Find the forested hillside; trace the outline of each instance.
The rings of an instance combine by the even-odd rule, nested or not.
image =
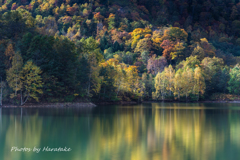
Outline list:
[[[152,100],[177,100],[192,101],[205,100],[210,98],[221,99],[232,99],[239,96],[240,90],[240,30],[240,0],[120,0],[4,0],[0,0],[0,53],[1,103],[23,104],[27,102],[58,102],[89,101],[129,101]]]

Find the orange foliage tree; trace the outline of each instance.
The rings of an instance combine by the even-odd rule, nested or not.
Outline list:
[[[172,42],[167,39],[168,40],[164,40],[161,44],[160,46],[164,49],[163,52],[163,56],[167,59],[171,60],[172,58],[170,53],[173,51],[174,46],[173,42]]]

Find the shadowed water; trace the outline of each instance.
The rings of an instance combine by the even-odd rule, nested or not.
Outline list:
[[[44,108],[40,109],[36,108],[31,109],[25,108],[0,108],[0,160],[42,160],[44,159],[55,160],[155,160],[233,160],[240,159],[240,104],[223,104],[217,103],[208,104],[162,103],[150,103],[132,106],[101,106],[90,109],[58,108]],[[50,152],[42,151],[43,147],[55,148],[64,147],[71,148],[71,152]],[[28,152],[11,151],[12,147],[16,147],[21,148],[25,147],[33,149],[34,147],[41,148],[41,152],[37,153],[32,151]]]

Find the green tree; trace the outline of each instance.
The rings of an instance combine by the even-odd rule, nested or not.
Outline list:
[[[3,21],[4,23],[2,27],[4,30],[4,31],[3,35],[9,38],[12,38],[16,36],[17,35],[23,35],[26,31],[30,29],[30,28],[27,27],[25,22],[27,21],[25,20],[24,20],[21,14],[17,11],[8,11],[10,12],[5,12],[3,15]]]
[[[182,74],[183,70],[182,69],[178,69],[175,75],[174,80],[174,96],[177,96],[178,100],[180,100],[180,96],[182,95],[181,91],[182,93],[182,87],[183,83]]]
[[[114,14],[110,13],[108,20],[108,29],[110,30],[114,28],[115,28],[117,23],[116,24],[116,19]]]
[[[101,69],[99,75],[99,76],[103,77],[101,83],[101,88],[99,93],[98,94],[98,101],[101,97],[102,100],[114,100],[115,98],[115,93],[116,95],[115,91],[116,89],[114,85],[114,78],[116,75],[117,74],[116,71],[113,66],[107,65],[108,66],[101,67]]]
[[[166,76],[165,75],[165,71],[161,72],[162,73],[158,72],[154,80],[155,82],[155,93],[153,95],[155,99],[159,99],[161,96],[161,100],[164,100],[167,94],[167,81],[168,81]]]
[[[172,66],[172,65],[167,66],[169,67],[165,67],[164,72],[167,79],[167,83],[166,85],[167,85],[166,89],[169,91],[168,96],[171,96],[173,91],[174,91],[174,83],[175,71]]]
[[[146,100],[152,99],[152,92],[154,87],[153,85],[153,81],[152,74],[143,73],[142,76],[142,84],[144,87],[143,86],[144,91],[143,94],[143,98],[148,99]]]
[[[6,56],[8,60],[6,60],[5,64],[7,68],[10,68],[11,66],[11,64],[13,57],[15,54],[12,43],[9,43],[5,51],[5,56]]]
[[[168,37],[169,35],[170,40],[174,41],[178,40],[187,41],[188,34],[187,33],[185,30],[178,27],[171,27],[167,32]]]
[[[219,77],[214,76],[217,72],[221,72],[222,68],[223,70],[224,64],[223,60],[222,58],[212,57],[214,58],[206,57],[202,60],[202,64],[201,65],[203,70],[203,74],[205,79],[206,87],[206,94],[210,94],[211,93],[216,92],[215,87],[214,89],[215,84],[215,80],[212,78],[216,78],[219,79]]]
[[[21,92],[21,105],[23,105],[28,99],[30,97],[36,100],[37,101],[39,100],[38,95],[43,93],[43,92],[41,88],[43,85],[41,75],[40,75],[42,71],[41,71],[40,67],[37,67],[32,61],[28,61],[24,66],[22,69],[21,73],[21,77],[20,77],[22,85]]]
[[[193,69],[192,69],[188,67],[187,67],[183,70],[182,75],[182,83],[183,81],[182,86],[182,96],[184,96],[185,94],[186,100],[187,102],[187,99],[189,95],[189,94],[193,93],[194,83],[194,78]]]
[[[77,53],[81,54],[86,57],[87,57],[92,54],[95,54],[97,61],[98,62],[102,62],[104,57],[103,56],[100,52],[99,43],[92,37],[91,37],[87,38],[88,39],[83,38],[77,43],[77,47],[78,47]]]
[[[108,40],[105,35],[100,39],[100,47],[102,51],[103,51],[108,48],[110,47],[110,42],[109,44]]]
[[[141,52],[145,51],[149,52],[152,46],[152,43],[150,39],[148,38],[144,38],[142,39],[141,39],[138,41],[135,49],[134,52],[140,54],[138,53],[143,53]]]
[[[227,67],[223,67],[225,68],[223,69],[219,78],[219,81],[218,86],[217,84],[219,90],[222,89],[220,90],[224,92],[222,93],[226,93],[227,91],[227,86],[229,79],[230,81],[229,69]]]
[[[186,55],[185,55],[184,51],[185,47],[185,44],[184,43],[180,43],[178,42],[173,48],[173,50],[170,54],[172,58],[172,60],[176,59],[180,60],[184,59]]]
[[[203,95],[205,91],[206,86],[205,85],[205,80],[200,67],[196,67],[198,68],[195,68],[194,73],[194,92],[197,96],[197,102],[199,99],[199,94]]]
[[[55,75],[61,83],[59,87],[61,87],[65,89],[62,91],[62,95],[65,94],[72,94],[72,91],[75,87],[73,79],[75,73],[77,56],[74,43],[69,40],[66,38],[62,39],[56,39],[53,46],[56,56],[58,56],[53,59],[56,61],[55,66],[52,66],[54,67],[49,70],[57,68]]]
[[[101,87],[101,77],[99,77],[99,73],[100,69],[99,64],[104,61],[103,56],[100,52],[99,43],[92,37],[90,37],[86,39],[82,38],[78,44],[77,45],[78,47],[77,52],[79,55],[79,57],[84,57],[88,60],[89,68],[89,75],[85,75],[89,78],[87,86],[88,86],[87,91],[88,98],[93,96],[93,94],[97,94],[100,91]]]
[[[90,66],[87,59],[84,57],[80,57],[82,58],[78,58],[77,65],[75,66],[76,68],[76,70],[74,78],[73,78],[75,86],[75,92],[81,97],[85,97],[87,94],[87,90],[88,82],[89,78],[88,78],[90,71]]]
[[[13,94],[11,94],[11,98],[13,98],[17,96],[17,92],[21,90],[22,88],[22,82],[20,78],[20,74],[22,69],[23,61],[22,57],[20,53],[16,53],[13,57],[12,63],[12,67],[8,70],[7,71],[7,80],[9,87],[13,89],[16,92]]]
[[[149,52],[148,51],[144,51],[142,52],[141,53],[141,57],[145,65],[147,65],[147,64],[149,57]]]
[[[188,67],[194,69],[199,66],[200,66],[200,62],[198,58],[196,57],[198,56],[191,56],[187,58],[186,59],[186,60],[181,61],[176,67],[177,69],[181,68],[185,69],[184,68]]]
[[[0,74],[3,79],[7,78],[6,77],[6,66],[5,61],[6,63],[6,57],[4,53],[5,48],[4,47],[1,43],[0,46]]]
[[[228,83],[229,87],[228,88],[229,92],[233,94],[238,94],[239,96],[240,92],[240,66],[237,64],[230,72],[230,79]]]
[[[228,86],[227,85],[230,78],[229,71],[229,67],[225,66],[227,67],[225,67],[221,70],[218,71],[218,73],[217,71],[215,75],[213,75],[212,80],[213,87],[216,92],[226,93],[228,91],[227,88]]]
[[[197,57],[200,61],[204,59],[205,54],[203,48],[199,47],[201,46],[196,46],[198,47],[195,47],[193,53],[192,51],[192,56],[197,56]]]

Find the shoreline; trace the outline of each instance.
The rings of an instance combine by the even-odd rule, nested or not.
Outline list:
[[[227,100],[218,100],[214,101],[212,100],[198,101],[186,101],[188,102],[184,101],[169,101],[167,100],[163,101],[159,100],[161,101],[144,101],[141,103],[158,103],[162,102],[167,103],[240,103],[240,100],[235,100],[231,101]]]
[[[108,105],[134,105],[146,103],[186,103],[240,103],[240,100],[231,100],[233,101],[226,100],[214,101],[210,100],[202,101],[190,101],[186,102],[182,101],[173,101],[167,100],[163,101],[161,100],[155,101],[157,100],[153,100],[151,101],[143,101],[139,102],[133,101],[121,101],[113,102],[109,101],[101,102],[67,102],[49,103],[32,103],[24,104],[23,106],[19,105],[7,104],[3,104],[0,108],[15,108],[19,107],[28,108],[66,108],[72,108],[70,107],[77,108],[84,108],[86,107],[91,108],[99,106]]]
[[[97,105],[91,102],[59,102],[57,103],[34,103],[36,104],[32,103],[28,103],[21,106],[22,105],[16,105],[8,104],[0,106],[2,108],[14,108],[18,107],[21,108],[19,107],[28,108],[52,108],[50,107],[55,108],[62,108],[66,107],[81,108],[90,107],[88,108],[96,107]]]
[[[168,103],[240,103],[240,100],[231,100],[233,101],[227,100],[219,100],[213,101],[213,100],[197,101],[182,101],[166,100],[165,101],[159,100],[152,100],[148,101],[143,101],[139,102],[135,101],[124,101],[112,102],[106,101],[108,102],[96,102],[96,104],[100,106],[105,105],[133,105],[145,103],[163,103],[161,102]]]

